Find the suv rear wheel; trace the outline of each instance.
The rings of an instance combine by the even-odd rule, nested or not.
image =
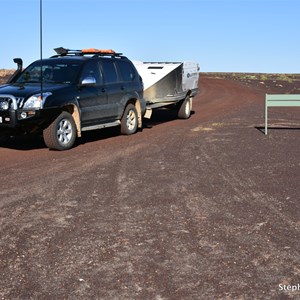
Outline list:
[[[127,135],[133,134],[137,131],[138,123],[138,116],[137,111],[134,105],[132,104],[128,104],[125,109],[123,116],[121,120],[121,133]]]
[[[63,111],[43,132],[43,136],[45,143],[50,149],[61,150],[65,150],[70,149],[73,145],[75,141],[76,135],[76,127],[75,123],[71,114],[65,111]]]

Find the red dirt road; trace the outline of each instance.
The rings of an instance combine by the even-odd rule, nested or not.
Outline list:
[[[288,286],[300,284],[300,214],[298,209],[300,189],[299,139],[300,129],[299,110],[275,109],[270,114],[272,127],[266,137],[261,130],[264,123],[264,91],[247,87],[238,82],[214,78],[202,77],[200,81],[201,91],[193,103],[194,114],[187,120],[177,120],[170,111],[157,111],[151,120],[146,122],[143,130],[132,136],[120,136],[116,129],[96,131],[85,134],[73,149],[64,152],[48,151],[40,137],[16,137],[1,145],[0,224],[0,299],[6,299],[248,299],[296,299],[300,297],[300,291],[281,290]]]

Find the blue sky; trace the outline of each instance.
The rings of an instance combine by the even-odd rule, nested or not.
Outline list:
[[[109,48],[123,53],[131,59],[146,61],[178,61],[193,60],[199,62],[202,72],[255,72],[278,73],[300,73],[300,0],[160,0],[43,0],[43,57],[48,57],[54,54],[53,48],[62,46],[73,49],[92,48]],[[40,40],[39,25],[40,0],[0,0],[1,24],[0,68],[15,68],[13,57],[22,57],[25,66],[40,57]]]

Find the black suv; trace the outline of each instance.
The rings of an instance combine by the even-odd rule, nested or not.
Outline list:
[[[5,86],[0,86],[0,130],[15,133],[19,132],[24,133],[42,132],[46,144],[50,149],[65,150],[73,146],[76,136],[80,137],[82,132],[84,131],[120,125],[121,133],[129,135],[135,133],[142,125],[142,120],[146,107],[143,97],[143,85],[142,80],[132,62],[124,56],[111,50],[86,49],[82,50],[71,50],[63,48],[56,48],[57,55],[50,58],[36,61],[22,71],[22,59],[13,60],[18,64],[18,69]]]

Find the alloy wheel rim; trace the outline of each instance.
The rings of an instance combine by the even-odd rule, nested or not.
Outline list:
[[[127,119],[127,128],[131,131],[135,128],[136,124],[136,116],[133,110],[131,110],[128,112]]]
[[[65,144],[64,145],[69,143],[72,137],[73,132],[72,130],[72,126],[69,120],[64,119],[62,120],[61,120],[59,124],[57,134],[58,140],[61,144]]]

